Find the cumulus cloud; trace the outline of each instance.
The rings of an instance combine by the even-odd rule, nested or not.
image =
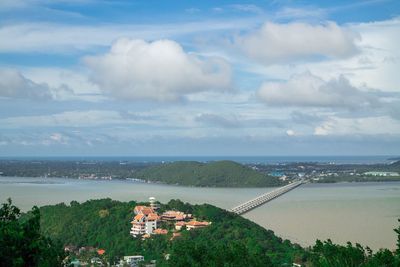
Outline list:
[[[267,22],[258,30],[243,36],[238,37],[235,41],[236,45],[241,49],[250,57],[265,64],[284,63],[303,59],[319,57],[328,58],[345,58],[353,55],[357,52],[356,41],[359,37],[356,33],[338,25],[334,22],[328,22],[324,24],[316,25],[298,22],[294,23],[280,24]]]
[[[0,97],[11,98],[20,98],[38,100],[45,100],[49,99],[62,100],[74,94],[73,90],[64,84],[56,87],[52,87],[47,84],[49,83],[38,83],[26,77],[18,71],[13,69],[0,69]]]
[[[24,77],[21,73],[16,70],[10,69],[0,69],[0,97],[15,98],[43,99],[50,99],[52,96],[49,88],[47,84],[39,84],[32,81]]]
[[[302,106],[321,107],[341,107],[353,109],[358,108],[365,108],[379,106],[379,98],[367,91],[363,91],[353,86],[346,77],[342,76],[326,81],[318,77],[313,75],[309,72],[305,72],[291,77],[288,81],[282,82],[266,82],[262,84],[258,92],[259,97],[264,101],[270,105]]]
[[[91,79],[95,83],[105,92],[119,99],[130,100],[144,99],[162,101],[174,101],[179,100],[189,94],[204,91],[214,90],[221,91],[229,89],[231,82],[231,70],[229,64],[223,60],[218,58],[201,58],[185,52],[179,44],[170,40],[162,40],[151,42],[140,40],[120,39],[113,44],[110,52],[103,55],[93,56],[85,58],[85,62],[92,72]]]

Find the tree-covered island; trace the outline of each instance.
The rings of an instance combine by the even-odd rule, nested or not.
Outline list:
[[[400,181],[400,161],[384,164],[339,164],[308,162],[297,162],[273,164],[248,163],[242,164],[228,160],[204,162],[190,161],[156,162],[113,161],[93,160],[0,160],[0,176],[19,177],[48,177],[102,180],[123,179],[132,179],[139,182],[162,183],[189,186],[214,187],[262,187],[279,186],[299,178],[305,178],[311,182],[321,183],[352,182]]]

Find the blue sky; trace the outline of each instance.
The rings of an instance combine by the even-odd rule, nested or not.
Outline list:
[[[200,155],[400,155],[400,51],[400,2],[392,0],[338,1],[185,1],[4,0],[0,4],[0,156],[87,156]]]

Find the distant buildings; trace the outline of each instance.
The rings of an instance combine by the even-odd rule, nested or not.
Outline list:
[[[135,267],[139,266],[140,262],[143,262],[144,260],[144,256],[140,255],[136,255],[132,256],[124,256],[123,259],[120,260],[119,264],[115,265],[118,267],[125,267],[123,266]]]
[[[395,172],[387,172],[373,171],[369,171],[371,172],[366,172],[363,174],[370,176],[381,176],[388,177],[399,176],[399,173]]]

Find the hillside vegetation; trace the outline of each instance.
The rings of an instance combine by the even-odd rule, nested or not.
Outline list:
[[[149,260],[157,260],[157,266],[279,266],[287,264],[290,266],[294,258],[301,257],[304,251],[301,247],[279,238],[271,231],[267,230],[252,222],[242,217],[210,205],[194,205],[186,204],[178,200],[171,200],[167,205],[161,205],[161,210],[174,209],[191,213],[199,219],[213,222],[208,228],[183,232],[181,237],[171,240],[171,233],[167,236],[155,236],[148,240],[143,241],[139,238],[134,238],[129,235],[131,221],[133,214],[133,207],[138,203],[132,202],[120,202],[107,199],[101,200],[91,200],[80,204],[74,201],[70,205],[60,204],[40,208],[41,215],[41,228],[44,234],[55,240],[61,240],[65,245],[90,246],[105,249],[107,259],[112,262],[124,255],[142,255]],[[170,254],[170,261],[165,261],[164,254]]]
[[[190,186],[219,187],[264,187],[281,185],[281,182],[275,177],[268,176],[251,168],[232,161],[219,161],[207,163],[204,163],[192,161],[180,161],[148,167],[136,173],[136,177],[142,179],[157,182],[161,182],[169,184],[176,184]]]

